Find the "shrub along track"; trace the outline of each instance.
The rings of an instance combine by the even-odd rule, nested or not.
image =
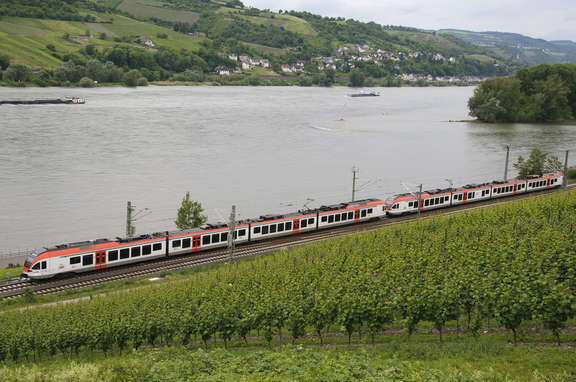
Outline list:
[[[230,260],[227,247],[208,251],[200,255],[182,255],[154,260],[75,275],[67,278],[45,281],[19,280],[11,280],[0,285],[0,297],[6,299],[21,296],[28,287],[36,294],[53,294],[69,290],[79,289],[97,285],[108,282],[140,278],[156,275],[162,272],[168,272],[226,262]],[[262,242],[257,242],[237,247],[234,253],[234,260],[242,259],[323,240],[344,236],[353,233],[372,231],[385,226],[400,224],[418,220],[416,213],[406,216],[391,218],[385,218],[360,224],[341,227],[279,238]],[[495,199],[425,212],[421,214],[421,219],[428,219],[440,215],[448,215],[487,207],[493,205],[551,194],[562,190],[554,189],[518,196]],[[567,189],[572,190],[576,185],[572,184]]]

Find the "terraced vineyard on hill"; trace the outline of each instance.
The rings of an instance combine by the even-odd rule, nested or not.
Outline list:
[[[277,253],[271,256],[220,267],[196,274],[192,278],[95,298],[66,305],[23,311],[8,311],[0,315],[0,358],[5,359],[31,358],[98,350],[108,352],[156,344],[188,343],[197,338],[205,343],[217,337],[226,344],[234,338],[246,340],[258,334],[269,342],[275,338],[295,341],[313,332],[321,343],[327,330],[337,328],[349,339],[355,334],[374,337],[393,324],[412,334],[422,322],[432,325],[442,342],[446,322],[455,321],[476,337],[487,322],[496,323],[509,330],[514,341],[523,322],[529,321],[551,331],[559,342],[563,325],[576,314],[576,234],[576,193],[571,192],[529,201],[523,201],[402,226],[389,227],[376,232],[356,235]]]

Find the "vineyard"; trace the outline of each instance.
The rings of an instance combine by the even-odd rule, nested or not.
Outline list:
[[[371,339],[391,325],[403,327],[407,333],[413,333],[421,322],[431,323],[442,341],[446,323],[452,322],[468,333],[478,336],[485,325],[498,325],[509,330],[515,343],[519,329],[526,320],[539,324],[561,342],[561,329],[576,313],[576,192],[562,194],[412,223],[311,245],[244,262],[227,265],[194,274],[188,279],[147,286],[75,303],[0,314],[0,359],[36,359],[61,354],[97,351],[105,354],[148,345],[201,342],[205,344],[216,338],[226,347],[232,339],[248,342],[257,336],[268,341],[295,341],[312,332],[321,344],[328,330],[341,330],[350,342],[351,336],[367,336]]]

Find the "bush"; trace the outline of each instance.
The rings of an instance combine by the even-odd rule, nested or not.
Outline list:
[[[124,74],[123,79],[124,82],[126,86],[133,87],[138,86],[138,82],[141,77],[141,75],[139,71],[135,69],[134,69]]]
[[[148,86],[148,80],[144,77],[140,77],[137,81],[137,86]]]
[[[94,87],[95,83],[94,82],[91,78],[87,77],[82,77],[79,82],[79,86],[85,88],[89,88]]]

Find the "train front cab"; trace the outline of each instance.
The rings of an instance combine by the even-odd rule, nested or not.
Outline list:
[[[39,279],[52,277],[49,273],[48,265],[48,261],[43,259],[38,259],[40,255],[48,251],[44,248],[40,248],[34,250],[28,254],[25,260],[23,272],[19,277],[24,278]]]

